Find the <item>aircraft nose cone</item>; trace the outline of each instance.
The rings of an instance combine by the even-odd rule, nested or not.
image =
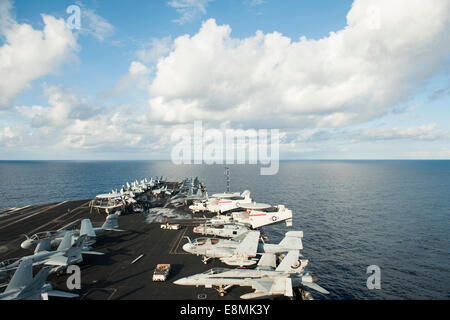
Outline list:
[[[192,253],[192,248],[190,247],[192,247],[190,243],[185,243],[187,244],[183,245],[182,249],[185,251],[190,253],[191,251]]]
[[[26,240],[21,243],[21,248],[25,249],[29,249],[31,246],[31,242],[28,240]]]
[[[173,282],[175,283],[173,284],[180,285],[186,285],[187,283],[186,278],[182,278]]]

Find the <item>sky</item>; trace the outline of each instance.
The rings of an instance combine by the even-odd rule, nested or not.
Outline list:
[[[214,0],[54,1],[0,0],[0,160],[135,160],[169,159],[176,141],[172,139],[173,132],[182,129],[192,130],[195,121],[202,121],[204,129],[278,129],[280,133],[280,159],[450,159],[450,2],[446,0],[344,0],[336,1]],[[74,23],[72,5],[79,7],[79,29]]]

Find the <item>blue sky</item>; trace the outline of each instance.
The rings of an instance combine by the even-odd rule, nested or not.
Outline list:
[[[282,134],[280,153],[282,159],[450,159],[450,89],[449,85],[450,39],[448,33],[450,10],[448,2],[437,0],[432,4],[421,1],[293,1],[255,0],[85,1],[0,1],[0,159],[169,159],[172,146],[171,134],[174,130],[192,127],[193,120],[202,120],[206,128],[250,129],[277,128]],[[65,8],[74,4],[81,8],[81,30],[71,30],[64,25],[69,15]]]

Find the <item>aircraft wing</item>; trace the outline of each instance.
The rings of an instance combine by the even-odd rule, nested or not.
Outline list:
[[[261,280],[254,280],[252,284],[252,288],[256,290],[264,293],[268,295],[270,294],[274,279],[263,279]]]
[[[52,296],[66,298],[72,298],[79,297],[79,295],[77,294],[66,292],[58,290],[51,290],[45,293],[49,296]]]
[[[252,232],[250,231],[246,232],[245,232],[240,235],[239,235],[235,237],[234,238],[235,241],[241,241],[246,237],[249,232]]]
[[[257,279],[253,280],[252,287],[257,292],[261,292],[267,295],[284,295],[289,297],[293,297],[292,282],[290,278],[274,278],[270,279]]]
[[[46,265],[61,266],[67,266],[68,264],[68,257],[66,257],[62,255],[54,255],[56,256],[52,256],[45,260],[44,264]]]
[[[260,233],[260,231],[249,231],[246,236],[241,242],[238,246],[236,250],[236,253],[251,257],[257,256],[256,255],[257,249],[259,241]]]

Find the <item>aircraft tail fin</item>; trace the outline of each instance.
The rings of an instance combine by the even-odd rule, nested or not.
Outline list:
[[[85,242],[87,238],[87,235],[85,234],[81,235],[78,238],[67,251],[68,251],[66,255],[68,256],[80,254],[83,250],[83,247]]]
[[[260,269],[274,269],[276,266],[276,258],[274,253],[264,253],[261,257],[258,263],[257,267]]]
[[[250,196],[251,192],[248,190],[246,190],[242,192],[241,197],[243,197],[247,199],[251,197]]]
[[[81,223],[80,233],[80,237],[82,235],[86,235],[89,237],[95,237],[96,235],[91,222],[90,219],[83,219]]]
[[[20,300],[20,296],[24,296],[32,292],[36,292],[40,296],[42,288],[52,267],[48,266],[43,268],[38,272],[38,273],[27,286],[23,289],[18,297]]]
[[[285,234],[285,236],[279,244],[281,247],[285,248],[289,251],[290,250],[302,250],[303,248],[302,241],[303,235],[303,231],[290,231]]]
[[[41,241],[40,241],[36,247],[34,251],[34,254],[36,254],[42,251],[50,251],[51,249],[51,243],[50,239],[45,239]]]
[[[30,259],[24,259],[19,265],[15,272],[6,289],[5,292],[27,286],[32,280],[32,260]]]
[[[295,273],[296,272],[301,268],[298,267],[302,264],[300,263],[299,262],[299,257],[300,255],[299,250],[292,250],[288,252],[288,253],[281,262],[276,269],[276,271],[281,272]]]
[[[57,251],[65,251],[71,248],[72,244],[73,231],[69,231],[67,232],[66,232],[62,240],[57,249]]]
[[[118,219],[118,215],[116,214],[111,214],[107,216],[105,221],[103,225],[102,224],[102,229],[109,230],[119,229]]]
[[[236,253],[242,255],[250,257],[255,257],[256,255],[257,250],[259,241],[260,231],[251,231],[246,234],[245,238],[241,241],[236,250]]]

